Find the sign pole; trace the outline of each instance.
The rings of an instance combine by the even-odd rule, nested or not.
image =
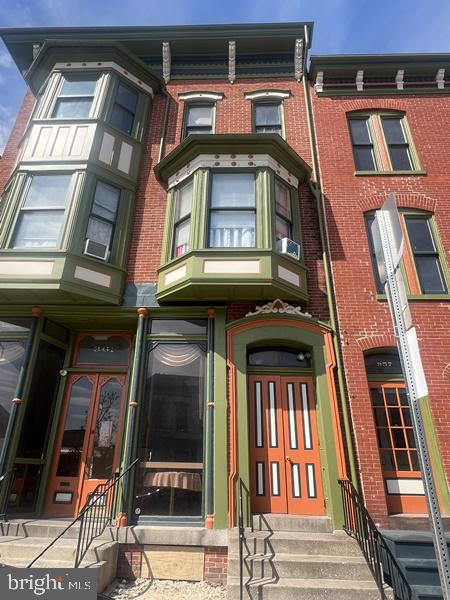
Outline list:
[[[443,596],[444,600],[450,600],[450,564],[447,545],[432,471],[432,467],[426,440],[422,414],[420,408],[420,399],[428,395],[427,387],[417,341],[416,331],[413,327],[399,264],[403,250],[403,236],[394,194],[390,194],[380,210],[376,212],[376,217],[372,227],[372,231],[380,278],[384,285],[391,314],[406,386],[408,399],[427,506]]]

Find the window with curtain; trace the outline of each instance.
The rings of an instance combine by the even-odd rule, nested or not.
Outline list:
[[[187,103],[185,106],[185,115],[184,138],[192,134],[208,134],[213,133],[213,123],[214,105],[213,103],[203,104],[191,104]]]
[[[71,179],[71,174],[57,174],[45,175],[32,175],[28,188],[24,194],[19,214],[12,238],[11,248],[31,248],[35,247],[48,248],[54,248],[58,246]]]
[[[274,103],[254,103],[254,129],[255,133],[277,133],[282,137],[282,107],[281,103],[278,102]]]
[[[256,237],[255,233],[256,217],[255,177],[253,173],[212,173],[212,180],[210,204],[209,239],[209,247],[237,248],[256,247]]]
[[[176,190],[174,222],[174,237],[172,257],[176,257],[181,256],[189,251],[189,242],[191,219],[191,215],[193,192],[193,183],[192,179],[190,181]]]
[[[85,245],[85,253],[106,260],[108,259],[113,237],[120,197],[120,189],[98,180],[96,187],[90,216],[88,222],[86,233],[86,240],[90,243]]]
[[[64,74],[64,81],[54,107],[52,114],[52,118],[89,118],[95,94],[96,85],[99,77],[99,74],[86,75]]]

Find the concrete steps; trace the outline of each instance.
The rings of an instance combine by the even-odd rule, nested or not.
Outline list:
[[[16,520],[6,523],[0,523],[3,532],[8,533],[0,537],[0,564],[16,567],[25,567],[67,526],[67,522],[57,522]],[[119,544],[105,537],[93,540],[80,566],[86,568],[93,568],[98,571],[97,578],[98,592],[103,591],[115,577]],[[78,526],[74,526],[50,548],[44,554],[33,566],[37,568],[73,568],[77,549]]]
[[[254,530],[249,529],[245,530],[244,551],[244,598],[255,600],[347,600],[379,600],[380,593],[356,542],[342,532],[333,532],[331,521],[328,517],[315,518],[280,515],[254,515],[253,520]],[[229,534],[228,590],[230,600],[239,599],[239,539],[238,530],[234,529]]]

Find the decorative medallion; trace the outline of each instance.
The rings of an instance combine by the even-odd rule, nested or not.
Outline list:
[[[254,311],[249,312],[244,316],[249,317],[264,314],[286,314],[306,317],[308,318],[312,318],[312,315],[306,312],[302,312],[301,307],[295,307],[285,302],[280,299],[277,299],[261,306],[257,306]]]

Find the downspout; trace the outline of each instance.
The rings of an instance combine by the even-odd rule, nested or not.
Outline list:
[[[24,358],[18,377],[12,402],[11,411],[9,417],[3,445],[0,457],[0,476],[4,473],[15,427],[18,416],[19,408],[23,401],[23,393],[27,374],[30,366],[32,350],[36,339],[39,321],[42,314],[42,309],[36,307],[32,309],[32,321],[25,351]]]
[[[215,310],[211,307],[208,311],[208,376],[207,421],[208,425],[207,430],[207,445],[206,449],[207,467],[207,499],[205,527],[209,529],[214,528],[214,361],[215,343],[214,339],[215,319]]]
[[[158,158],[158,163],[161,161],[164,155],[166,137],[168,121],[168,117],[171,97],[166,90],[167,89],[162,89],[161,92],[166,98],[164,113],[163,122],[161,130],[160,142]]]
[[[123,470],[126,470],[132,462],[132,451],[134,443],[135,425],[139,403],[140,393],[139,385],[143,351],[143,346],[145,338],[145,329],[148,312],[147,308],[142,307],[137,309],[138,316],[138,320],[134,351],[132,370],[132,377],[129,401],[129,410],[125,435],[126,443],[123,462]],[[126,526],[128,522],[128,504],[130,492],[129,482],[134,480],[133,474],[129,472],[123,477],[121,501],[119,507],[119,513],[117,517],[117,524],[120,528]]]
[[[317,150],[317,143],[314,124],[306,63],[309,43],[308,26],[304,26],[305,41],[304,74],[303,83],[307,120],[311,151],[313,177],[314,181],[308,180],[309,187],[316,201],[322,253],[322,258],[324,267],[328,306],[330,317],[330,322],[333,332],[333,342],[336,359],[339,392],[342,408],[345,435],[352,481],[354,485],[358,490],[358,483],[349,418],[349,411],[343,374],[343,369],[336,316],[335,303],[332,281],[332,276],[329,258],[331,254],[330,250],[328,229],[325,216],[326,212],[323,192],[322,192],[320,168]]]

